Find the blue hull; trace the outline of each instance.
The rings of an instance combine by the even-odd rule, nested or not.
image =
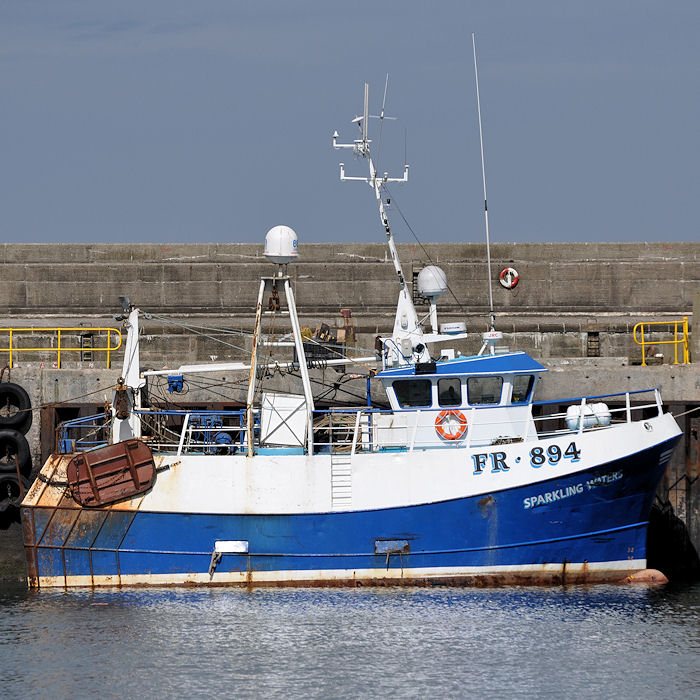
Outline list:
[[[77,508],[65,497],[58,508],[24,507],[23,512],[30,582],[36,586],[55,578],[64,579],[57,585],[87,585],[135,583],[306,583],[395,583],[480,581],[482,574],[494,582],[577,580],[600,580],[611,577],[604,564],[616,562],[613,575],[622,578],[626,561],[630,571],[643,568],[646,555],[646,528],[652,500],[667,463],[676,438],[641,453],[576,474],[491,494],[415,506],[363,511],[277,515],[191,514]],[[210,577],[214,541],[247,541],[248,553],[223,553]],[[566,565],[576,564],[569,574]]]

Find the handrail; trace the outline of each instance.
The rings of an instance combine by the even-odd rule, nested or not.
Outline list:
[[[646,361],[646,346],[652,347],[656,345],[667,344],[674,344],[674,364],[678,366],[678,345],[683,344],[683,365],[689,364],[688,320],[685,316],[682,320],[670,321],[645,321],[636,324],[633,329],[633,338],[635,343],[642,346],[642,366],[647,366]],[[653,341],[645,340],[644,335],[644,326],[669,326],[671,325],[675,326],[673,332],[674,336],[674,340],[661,340]],[[679,323],[682,327],[682,339],[678,337],[679,333],[678,329]],[[640,329],[640,338],[638,340],[637,329]],[[647,332],[651,333],[651,329]]]
[[[57,352],[57,368],[61,369],[61,352],[107,352],[107,369],[111,368],[111,353],[119,349],[122,343],[122,334],[117,328],[93,327],[28,327],[26,328],[0,328],[0,333],[9,333],[9,347],[0,347],[0,352],[9,352],[9,367],[13,368],[13,353],[28,352]],[[107,332],[107,347],[68,347],[62,346],[61,333],[76,333],[87,334],[99,332]],[[14,346],[15,335],[19,333],[35,333],[34,332],[57,333],[57,347],[40,347],[34,348],[18,347]],[[112,348],[112,339],[114,333],[118,338],[118,343]]]
[[[608,398],[612,398],[629,395],[633,395],[653,392],[658,389],[650,386],[649,388],[624,392],[613,393],[609,394],[571,397],[548,400],[540,400],[531,402],[533,406],[538,406],[569,403],[580,402],[583,397],[588,401]]]
[[[408,451],[437,447],[454,449],[550,439],[565,435],[579,435],[593,431],[609,429],[613,425],[641,420],[652,409],[662,416],[663,408],[658,388],[571,399],[559,399],[556,403],[569,404],[566,410],[535,416],[532,411],[533,407],[555,403],[551,401],[534,402],[508,419],[505,433],[500,429],[504,425],[502,414],[493,412],[499,406],[461,407],[466,415],[467,431],[454,441],[440,439],[435,430],[434,419],[435,412],[442,409],[418,408],[413,410],[389,411],[358,406],[313,411],[315,418],[345,415],[344,420],[330,423],[317,421],[314,427],[312,451],[324,453],[340,448],[352,458],[356,452],[376,452],[388,449],[402,449]],[[216,447],[208,436],[219,431],[230,433],[234,440],[230,449],[241,454],[250,439],[252,446],[259,446],[259,436],[249,434],[244,420],[245,409],[213,411],[209,410],[166,410],[138,409],[133,412],[143,418],[149,415],[183,418],[170,428],[171,437],[161,434],[162,440],[145,438],[156,449],[173,450],[180,454],[197,449],[207,452]],[[90,429],[106,427],[92,422],[104,414],[66,421],[59,426],[60,438],[66,441],[70,429]],[[601,420],[596,419],[595,406],[588,410],[592,400],[601,398],[620,399],[608,408]],[[219,416],[223,419],[218,425],[195,424],[191,417]],[[631,401],[641,394],[653,395],[644,402],[633,406]],[[95,442],[86,443],[79,437],[73,441],[74,446],[93,447]],[[567,410],[577,405],[579,412],[572,418]],[[233,424],[224,418],[234,418]]]

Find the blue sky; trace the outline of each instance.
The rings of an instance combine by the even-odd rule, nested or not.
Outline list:
[[[347,152],[334,152],[329,139],[336,128],[344,141],[356,137],[350,119],[361,110],[363,82],[368,81],[373,112],[379,110],[386,72],[390,74],[387,112],[400,120],[385,123],[380,167],[399,174],[407,151],[411,182],[392,188],[393,198],[422,242],[484,240],[479,146],[470,34],[476,32],[484,125],[491,234],[494,241],[618,241],[699,240],[700,150],[700,3],[689,1],[437,1],[389,0],[375,2],[171,0],[104,2],[72,0],[0,2],[0,239],[5,242],[260,242],[271,226],[282,223],[295,227],[301,242],[384,241],[371,191],[366,185],[339,182],[338,162],[355,175],[365,171]],[[392,214],[398,241],[415,242],[395,210]]]

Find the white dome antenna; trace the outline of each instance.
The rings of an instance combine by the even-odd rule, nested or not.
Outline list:
[[[444,294],[448,289],[447,278],[445,273],[439,266],[431,265],[422,269],[419,273],[417,279],[418,292],[422,296],[428,299],[430,303],[430,319],[433,333],[438,334],[437,309],[436,303],[438,298]]]
[[[270,229],[266,235],[265,242],[264,255],[271,261],[281,266],[294,261],[298,256],[298,239],[297,235],[293,229],[284,225],[279,225]],[[279,273],[281,276],[281,268]]]
[[[447,278],[445,273],[439,266],[430,265],[422,269],[419,273],[417,278],[418,290],[420,295],[428,299],[433,303],[448,290]]]

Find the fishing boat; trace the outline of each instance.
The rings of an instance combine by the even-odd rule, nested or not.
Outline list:
[[[400,179],[377,173],[370,151],[368,89],[365,85],[364,111],[355,120],[360,138],[344,145],[333,134],[333,146],[349,149],[369,165],[367,176],[349,176],[341,163],[341,179],[363,181],[372,187],[398,284],[398,301],[393,330],[378,340],[375,352],[359,358],[344,350],[325,356],[324,364],[354,365],[382,386],[382,402],[367,389],[366,405],[317,408],[311,384],[313,342],[300,326],[289,269],[299,254],[298,237],[289,227],[277,226],[266,235],[265,250],[272,274],[260,280],[250,361],[141,372],[139,364],[139,309],[122,297],[122,319],[127,330],[124,365],[109,416],[107,442],[94,429],[89,440],[79,433],[94,424],[82,419],[62,425],[58,451],[48,459],[21,506],[30,587],[165,585],[341,585],[510,584],[621,581],[646,568],[646,530],[652,499],[681,432],[655,389],[538,401],[534,398],[545,367],[524,352],[499,351],[500,334],[491,324],[476,355],[465,356],[446,346],[467,337],[464,323],[438,324],[437,301],[448,287],[444,271],[432,264],[420,271],[420,293],[430,301],[430,313],[420,319],[398,255],[387,212],[387,183],[408,181],[408,165]],[[236,411],[160,410],[145,405],[147,383],[164,380],[175,394],[189,375],[222,371],[243,373],[249,378],[245,405]],[[261,349],[274,344],[294,355],[273,365],[299,373],[301,388],[297,393],[266,390]],[[264,337],[261,324],[268,315],[287,321],[291,332],[285,342]],[[565,412],[547,413],[549,403],[568,406]]]

